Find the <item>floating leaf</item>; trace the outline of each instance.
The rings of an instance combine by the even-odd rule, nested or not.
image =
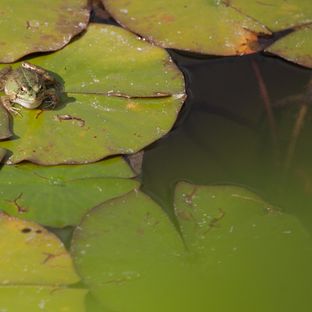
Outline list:
[[[6,153],[6,150],[5,150],[1,148],[0,149],[0,161],[3,159]]]
[[[100,94],[133,97],[155,97],[178,94],[184,94],[184,81],[183,76],[164,49],[158,48],[142,40],[128,31],[116,26],[99,24],[91,24],[88,28],[87,32],[80,38],[56,53],[38,57],[29,60],[55,73],[65,81],[64,87],[65,91],[71,93]]]
[[[60,49],[69,42],[71,38],[85,29],[89,19],[89,13],[86,0],[56,0],[52,1],[46,0],[29,0],[26,2],[22,0],[9,0],[11,1],[0,0],[0,34],[0,62],[5,63],[13,62],[18,59],[28,54],[36,52],[52,51]]]
[[[133,31],[139,34],[158,45],[167,48],[172,48],[208,54],[221,55],[231,55],[252,53],[258,50],[257,34],[267,34],[271,33],[265,27],[255,20],[243,14],[227,5],[225,1],[214,1],[216,0],[203,1],[197,0],[189,2],[183,0],[163,1],[156,1],[148,2],[140,0],[102,0],[103,4],[118,22]]]
[[[0,284],[4,285],[9,284],[58,285],[72,284],[80,280],[72,267],[72,260],[61,242],[57,238],[42,227],[34,223],[18,219],[14,217],[10,217],[2,213],[0,215],[0,232],[5,239],[1,240],[0,246],[1,252],[0,265],[1,263],[0,278]]]
[[[49,312],[61,311],[72,312],[85,312],[84,301],[86,290],[80,289],[58,288],[54,286],[46,287],[48,286],[7,286],[5,287],[0,287],[0,311],[13,312],[21,311],[42,312],[42,311]]]
[[[71,289],[63,287],[67,284],[77,283],[79,279],[74,269],[71,258],[64,246],[55,236],[42,227],[34,223],[17,219],[0,213],[0,232],[1,236],[6,238],[1,240],[0,246],[1,252],[0,263],[1,267],[0,276],[0,307],[2,311],[12,312],[19,311],[67,311],[74,312],[79,311],[84,312],[84,298],[86,291],[82,289]]]
[[[11,136],[12,134],[10,130],[9,119],[9,118],[8,114],[6,110],[1,104],[1,98],[0,100],[0,140],[5,139]]]
[[[275,42],[274,44],[269,47],[266,51],[277,55],[300,65],[312,68],[312,27],[307,26],[291,33]]]
[[[55,227],[61,227],[78,224],[86,211],[104,201],[124,194],[132,190],[138,186],[138,182],[127,178],[134,176],[132,172],[124,161],[120,158],[116,157],[98,163],[86,165],[59,166],[51,167],[43,167],[30,164],[24,164],[13,166],[4,166],[0,172],[0,208],[9,214],[17,216],[24,219],[29,219],[42,224]]]
[[[311,23],[312,21],[312,6],[310,0],[267,0],[261,1],[239,0],[232,0],[226,1],[230,6],[251,17],[259,21],[268,27],[270,30],[275,32],[294,27],[299,25]]]
[[[1,142],[1,146],[15,153],[9,158],[10,163],[17,163],[26,160],[45,165],[51,165],[61,163],[67,164],[92,162],[113,154],[132,154],[162,136],[172,127],[181,104],[181,100],[170,97],[150,99],[131,99],[94,95],[75,95],[75,102],[66,106],[60,111],[46,111],[38,116],[38,110],[23,110],[23,116],[14,118],[14,132],[20,139]]]
[[[70,92],[63,98],[64,102],[57,109],[44,111],[22,109],[22,116],[14,117],[14,129],[17,139],[1,142],[1,146],[14,151],[8,162],[15,163],[26,160],[41,164],[50,165],[64,163],[83,163],[95,161],[110,155],[124,153],[134,153],[165,134],[171,129],[185,96],[183,76],[172,62],[166,51],[148,44],[132,34],[118,27],[101,25],[94,25],[89,27],[86,34],[62,50],[50,55],[35,58],[30,61],[53,71],[65,81],[65,91]]]
[[[312,258],[311,238],[299,222],[292,216],[283,214],[254,194],[240,187],[228,186],[196,186],[186,183],[181,183],[177,186],[175,198],[175,209],[180,231],[171,223],[158,205],[145,195],[139,192],[132,192],[124,196],[105,203],[92,210],[85,218],[80,227],[75,230],[72,246],[75,264],[84,282],[89,288],[91,292],[102,305],[114,311],[214,311],[292,311],[297,308],[302,310],[311,305],[311,274],[310,265]]]

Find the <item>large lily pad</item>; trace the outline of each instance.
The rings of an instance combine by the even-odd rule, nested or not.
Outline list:
[[[189,2],[184,0],[164,1],[120,0],[102,0],[105,6],[117,21],[128,28],[160,46],[167,48],[172,48],[208,54],[223,55],[231,55],[252,53],[259,49],[257,42],[257,34],[269,34],[270,32],[261,24],[257,21],[243,14],[227,5],[226,1],[217,1],[213,0],[205,1],[197,0]]]
[[[64,80],[64,88],[67,93],[90,93],[134,97],[158,97],[184,93],[184,80],[182,74],[172,61],[168,54],[164,49],[158,48],[142,40],[128,31],[116,26],[99,24],[91,24],[85,34],[62,50],[52,54],[31,59],[30,61],[43,67],[55,73]]]
[[[312,26],[308,26],[297,30],[290,34],[282,38],[269,47],[266,51],[277,55],[295,63],[308,67],[312,68]],[[311,2],[310,7],[312,8]]]
[[[267,0],[261,1],[239,0],[232,0],[228,1],[231,6],[237,9],[244,14],[245,14],[254,18],[262,23],[267,26],[270,30],[275,32],[304,24],[312,23],[312,6],[310,0]]]
[[[251,192],[239,187],[229,186],[196,186],[181,182],[176,189],[175,206],[177,219],[183,239],[175,227],[168,219],[159,206],[142,193],[135,192],[101,205],[90,212],[75,231],[72,250],[78,271],[91,292],[104,306],[116,311],[251,311],[292,311],[297,308],[303,311],[311,305],[311,272],[310,265],[312,258],[311,238],[296,218],[282,213]]]
[[[17,216],[24,219],[29,219],[44,225],[56,227],[61,227],[78,224],[86,211],[106,200],[122,195],[138,187],[138,182],[130,179],[134,175],[127,164],[120,158],[116,157],[98,163],[86,165],[59,166],[43,167],[31,164],[22,164],[13,166],[4,166],[0,172],[0,208],[8,214]]]
[[[52,1],[46,0],[31,0],[27,1],[19,0],[0,0],[0,48],[0,62],[5,63],[13,62],[18,59],[28,54],[35,52],[52,51],[60,49],[69,42],[71,38],[85,29],[88,23],[89,17],[89,13],[86,0],[56,0]]]
[[[134,153],[153,141],[159,138],[169,131],[173,124],[184,99],[184,84],[183,77],[171,60],[166,51],[151,45],[119,27],[103,25],[94,25],[89,27],[86,34],[62,50],[51,55],[34,58],[29,61],[40,65],[54,72],[65,82],[64,87],[68,97],[63,97],[63,103],[54,110],[44,111],[22,109],[22,116],[14,117],[14,133],[18,139],[1,142],[1,146],[14,151],[8,162],[15,163],[25,160],[48,165],[63,163],[82,163],[95,161],[109,155],[124,153]]]
[[[6,239],[2,239],[0,244],[1,252],[0,262],[1,266],[0,275],[0,307],[2,311],[12,312],[19,311],[67,311],[74,312],[79,311],[84,311],[84,298],[86,291],[82,289],[70,289],[63,286],[69,284],[75,283],[80,280],[73,267],[72,261],[64,246],[57,238],[42,227],[34,223],[17,219],[0,213],[0,235]]]

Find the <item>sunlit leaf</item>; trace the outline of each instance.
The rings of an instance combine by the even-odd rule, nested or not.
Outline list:
[[[70,92],[62,98],[62,103],[53,110],[21,110],[22,116],[14,116],[13,128],[15,136],[14,140],[1,142],[1,146],[13,151],[13,155],[9,158],[9,162],[14,163],[26,160],[41,164],[50,165],[64,163],[70,164],[92,162],[113,154],[132,154],[162,136],[170,130],[185,98],[183,76],[172,62],[166,51],[151,45],[119,27],[103,25],[94,25],[89,27],[87,33],[64,49],[53,54],[38,57],[28,60],[56,73],[59,81],[64,80],[65,91]]]
[[[310,0],[267,0],[261,1],[239,0],[231,0],[226,2],[228,2],[230,6],[251,17],[259,21],[268,27],[272,31],[276,32],[285,29],[291,28],[298,25],[307,24],[312,22],[312,6]]]
[[[0,307],[1,311],[13,312],[18,311],[66,311],[71,312],[84,311],[84,297],[87,290],[65,288],[64,285],[76,283],[80,280],[73,267],[72,259],[59,239],[42,227],[34,223],[17,219],[0,213],[0,234],[3,238],[0,243],[0,263],[1,267],[0,274]]]
[[[174,203],[179,231],[169,220],[158,205],[144,194],[135,192],[103,204],[87,214],[80,227],[76,229],[72,246],[75,264],[84,282],[89,288],[92,294],[105,306],[114,311],[156,311],[285,311],[302,310],[311,305],[310,268],[312,257],[311,238],[296,218],[282,213],[251,192],[239,187],[229,186],[197,186],[181,182],[177,187]]]
[[[74,270],[70,256],[62,244],[57,238],[42,227],[29,221],[25,221],[0,213],[0,234],[6,238],[1,240],[0,245],[1,254],[0,261],[1,266],[0,275],[0,284],[5,285],[9,284],[38,285],[62,285],[76,283],[79,279]]]
[[[5,287],[0,287],[0,308],[2,311],[11,312],[23,311],[40,312],[44,311],[47,312],[63,311],[70,312],[85,312],[84,302],[84,298],[87,290],[79,289],[61,288],[53,286],[7,286]]]
[[[24,164],[12,166],[4,166],[0,171],[0,208],[9,214],[17,216],[24,219],[29,219],[42,224],[57,227],[63,227],[69,225],[74,225],[80,222],[81,218],[87,210],[101,203],[106,200],[119,196],[132,190],[138,186],[138,182],[128,179],[134,175],[126,163],[120,158],[116,157],[97,163],[86,165],[58,166],[44,167],[31,164]]]
[[[227,4],[227,1],[214,1],[216,0],[203,1],[199,0],[191,1],[180,0],[166,1],[122,0],[102,0],[105,6],[117,21],[132,31],[141,35],[150,41],[160,46],[167,48],[172,48],[208,54],[223,55],[231,55],[252,53],[259,50],[257,34],[270,33],[262,24],[246,15],[244,15]]]
[[[0,0],[0,62],[5,63],[13,62],[21,57],[34,52],[52,51],[60,49],[69,42],[71,38],[85,29],[89,19],[89,13],[86,0],[55,0],[51,1],[47,0],[30,0],[26,1],[20,0],[9,0],[11,1]]]
[[[92,93],[110,95],[110,96],[119,95],[138,97],[153,97],[163,95],[171,95],[184,93],[184,80],[182,74],[172,61],[168,54],[164,49],[158,48],[142,40],[138,37],[127,31],[119,27],[101,24],[91,24],[85,34],[65,48],[55,53],[34,58],[29,61],[39,65],[57,74],[64,82],[64,88],[66,92],[73,93],[83,93],[87,94]]]
[[[312,26],[308,26],[297,30],[282,38],[277,41],[266,50],[266,51],[277,55],[297,64],[308,67],[312,68]]]

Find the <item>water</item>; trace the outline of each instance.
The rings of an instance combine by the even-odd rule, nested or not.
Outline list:
[[[175,182],[182,180],[198,184],[232,184],[245,186],[259,194],[265,199],[280,207],[286,212],[296,215],[311,232],[312,229],[312,167],[310,163],[311,146],[309,142],[312,132],[311,114],[307,113],[304,118],[304,125],[296,138],[294,152],[290,153],[291,137],[308,83],[311,78],[311,71],[280,59],[261,54],[239,57],[213,58],[198,58],[171,52],[172,57],[186,76],[188,98],[172,131],[166,136],[146,149],[143,165],[143,190],[160,202],[167,212],[172,216],[172,198]],[[265,84],[274,116],[275,132],[264,107],[264,100],[259,91],[259,83],[254,68],[257,67]]]

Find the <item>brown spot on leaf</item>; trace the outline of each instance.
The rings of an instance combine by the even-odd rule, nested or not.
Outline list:
[[[24,228],[20,231],[23,233],[29,233],[33,230],[30,228]]]
[[[161,16],[161,21],[162,21],[166,23],[170,23],[175,21],[175,17],[171,15],[167,14],[165,14]]]
[[[246,30],[245,30],[240,34],[239,41],[240,43],[236,52],[239,55],[243,55],[257,52],[260,48],[258,40],[258,36],[254,33],[250,31]]]
[[[185,210],[178,209],[177,211],[176,209],[176,214],[178,218],[185,221],[189,221],[194,219],[192,213]]]

